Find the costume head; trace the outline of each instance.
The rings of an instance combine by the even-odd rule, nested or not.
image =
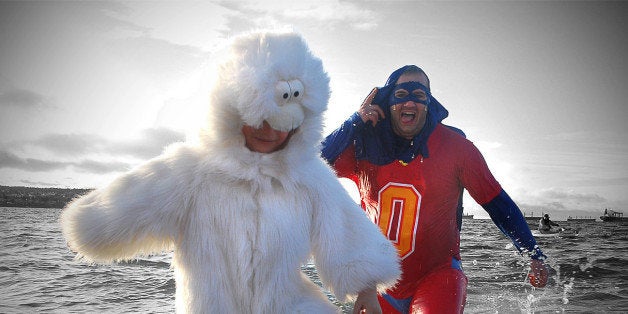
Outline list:
[[[391,106],[400,102],[410,100],[424,104],[428,107],[426,122],[420,132],[412,139],[407,139],[397,136],[393,131],[390,119],[383,119],[374,127],[370,124],[366,125],[363,131],[355,135],[356,159],[366,159],[375,164],[382,165],[398,160],[408,163],[418,156],[429,157],[429,153],[427,149],[427,140],[437,124],[448,116],[448,112],[432,95],[429,88],[417,82],[408,82],[396,85],[397,79],[412,66],[422,72],[420,68],[411,65],[407,65],[398,69],[391,74],[383,87],[378,88],[377,94],[372,102],[378,105],[385,111],[387,117],[390,117]],[[419,88],[426,92],[427,100],[423,101],[411,94],[401,100],[394,96],[394,91],[399,88],[403,88],[407,90],[412,90]]]
[[[261,127],[264,121],[268,122],[273,129],[293,132],[286,147],[294,146],[313,147],[320,142],[322,127],[322,114],[326,109],[329,98],[329,79],[323,68],[321,60],[313,55],[300,35],[292,32],[256,32],[237,37],[232,41],[227,59],[219,69],[218,78],[212,92],[208,127],[203,131],[202,140],[205,144],[218,145],[236,145],[243,146],[244,139],[241,130],[244,124],[257,128]]]

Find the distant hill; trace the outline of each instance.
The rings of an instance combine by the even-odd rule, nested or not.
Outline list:
[[[0,186],[0,207],[13,207],[46,208],[62,208],[69,202],[76,197],[90,192],[93,189],[74,189],[52,188],[18,187],[8,186]]]

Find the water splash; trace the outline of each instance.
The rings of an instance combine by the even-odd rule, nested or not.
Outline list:
[[[562,300],[564,305],[566,305],[569,303],[569,299],[567,297],[569,293],[571,293],[572,290],[574,285],[574,279],[572,276],[569,280],[569,283],[563,285],[564,289],[563,296]]]

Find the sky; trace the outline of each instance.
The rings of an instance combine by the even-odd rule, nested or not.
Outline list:
[[[197,128],[203,124],[215,63],[231,36],[259,29],[290,29],[301,33],[314,53],[321,58],[330,77],[332,94],[325,120],[325,132],[329,132],[351,115],[374,86],[383,86],[390,72],[406,64],[417,64],[430,76],[432,93],[451,113],[444,123],[461,128],[482,153],[498,181],[526,214],[548,213],[558,220],[571,216],[599,216],[606,207],[622,211],[628,210],[628,105],[628,62],[625,57],[628,46],[628,2],[398,1],[202,1],[12,2],[0,1],[0,185],[84,188],[101,188],[118,175],[161,153],[166,145],[193,137]],[[466,194],[465,211],[480,217],[489,216]]]

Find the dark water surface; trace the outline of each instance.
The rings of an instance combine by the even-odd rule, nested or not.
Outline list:
[[[534,289],[526,282],[527,260],[518,255],[508,239],[503,236],[489,220],[464,220],[461,243],[464,270],[469,279],[466,313],[628,313],[628,224],[593,222],[558,222],[568,231],[560,235],[545,235],[536,238],[548,257],[548,263],[552,268],[550,282],[545,289]],[[74,260],[74,255],[67,249],[58,224],[60,209],[0,208],[0,313],[32,313],[36,312],[57,313],[173,313],[175,285],[170,264],[171,256],[166,254],[113,265],[89,265]],[[312,265],[303,265],[303,271],[316,281],[315,270]]]

